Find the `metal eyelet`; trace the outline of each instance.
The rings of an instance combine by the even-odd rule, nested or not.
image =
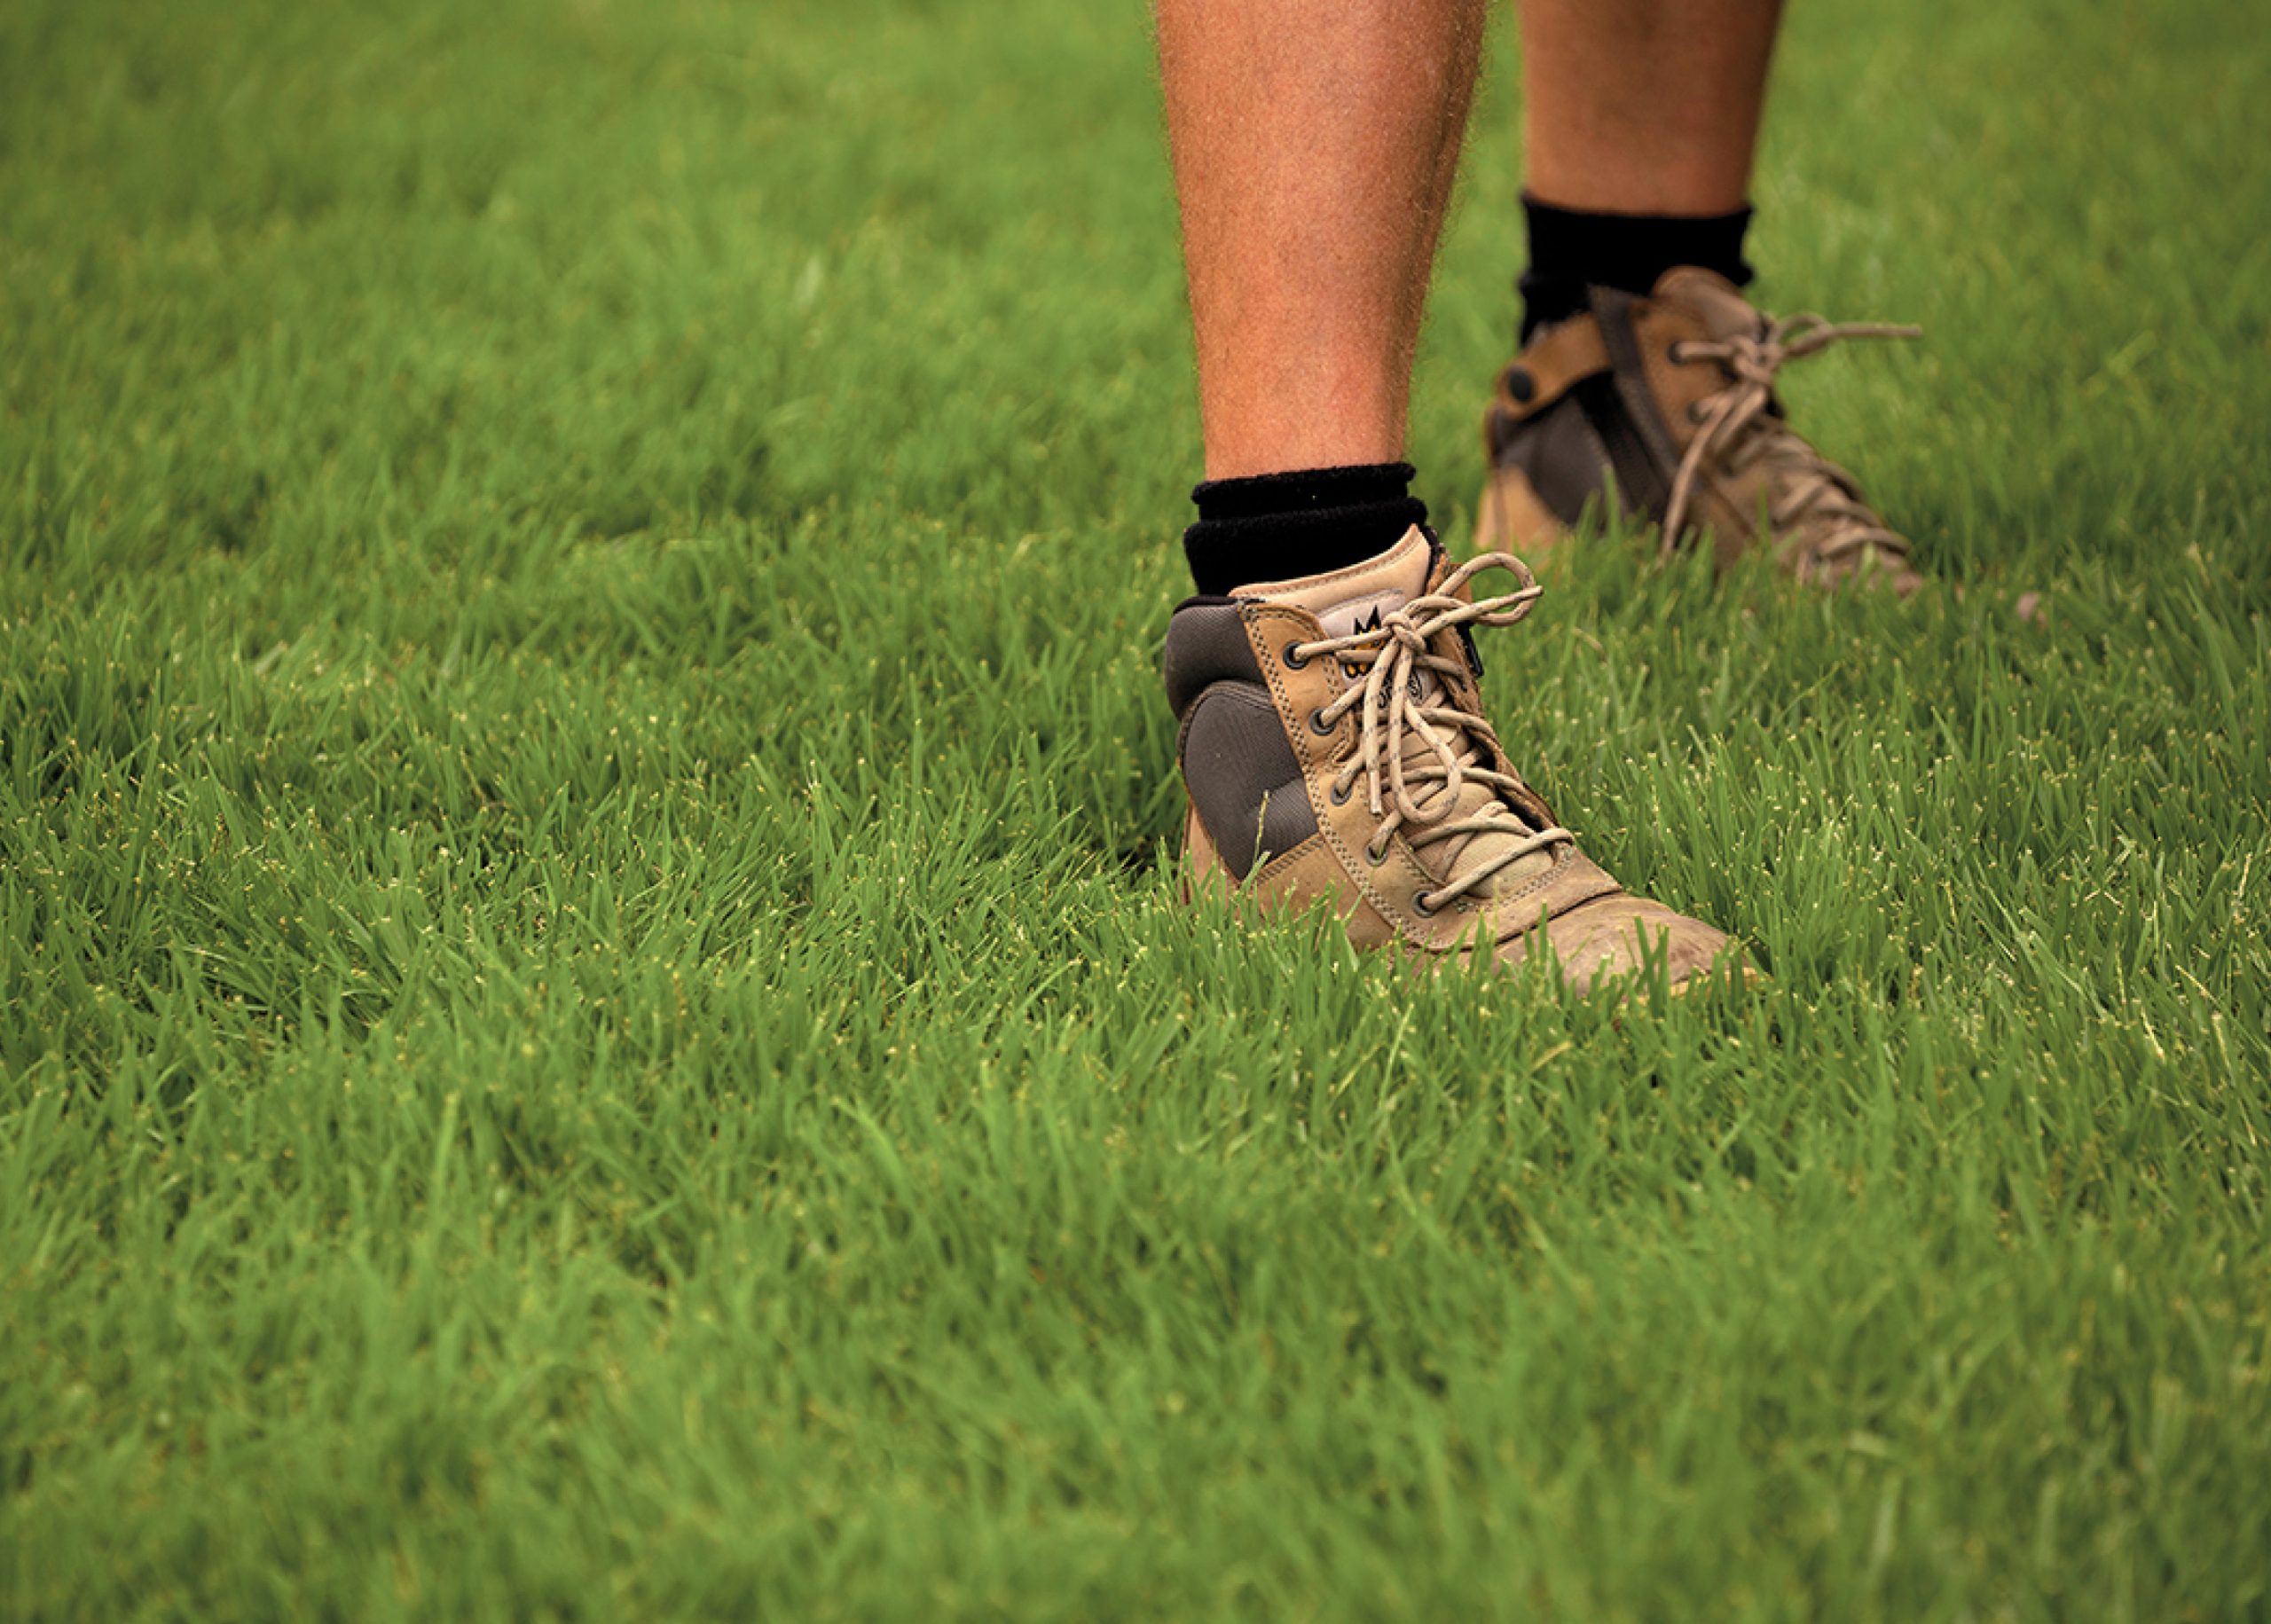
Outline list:
[[[1324,719],[1324,709],[1320,707],[1311,712],[1308,719],[1311,731],[1321,737],[1332,737],[1338,730],[1338,722],[1329,722]]]
[[[1309,659],[1297,655],[1301,643],[1297,640],[1285,646],[1281,657],[1286,670],[1298,671],[1306,668],[1310,663]]]
[[[1429,901],[1431,892],[1423,889],[1414,894],[1411,903],[1414,912],[1423,918],[1433,918],[1440,910]]]
[[[1701,402],[1693,402],[1686,408],[1686,414],[1691,424],[1700,425],[1704,420],[1706,414]]]
[[[1686,341],[1674,341],[1668,345],[1666,351],[1667,360],[1675,365],[1686,365],[1687,358],[1686,354]]]
[[[1329,790],[1329,800],[1333,806],[1347,805],[1353,794],[1353,785],[1334,784]]]
[[[1368,842],[1363,848],[1363,855],[1369,867],[1376,868],[1385,862],[1387,855],[1386,848],[1377,847],[1371,843]]]

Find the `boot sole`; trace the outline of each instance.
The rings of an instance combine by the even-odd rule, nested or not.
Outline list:
[[[1181,900],[1187,906],[1196,903],[1203,890],[1230,897],[1238,888],[1214,851],[1193,809],[1187,804],[1183,847],[1179,856]],[[1670,996],[1684,997],[1695,988],[1715,983],[1718,973],[1716,969],[1693,974],[1669,986]],[[1767,977],[1746,959],[1738,967],[1743,985],[1749,989],[1764,984]],[[1621,999],[1629,995],[1630,988],[1616,992],[1617,982],[1631,979],[1627,975],[1584,989],[1587,997],[1606,992]],[[1435,968],[1451,961],[1447,958],[1438,962]]]

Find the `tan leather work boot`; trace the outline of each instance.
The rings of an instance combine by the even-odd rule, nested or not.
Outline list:
[[[1844,338],[1916,336],[1916,328],[1831,323],[1809,313],[1772,320],[1753,308],[1729,281],[1709,271],[1689,267],[1667,271],[1646,298],[1604,287],[1590,290],[1590,310],[1541,330],[1501,374],[1483,424],[1489,469],[1477,523],[1477,549],[1516,548],[1535,556],[1564,537],[1590,505],[1660,524],[1666,552],[1681,545],[1691,528],[1708,536],[1720,569],[1753,546],[1768,545],[1780,566],[1803,581],[1832,588],[1866,580],[1909,595],[1923,583],[1910,561],[1911,546],[1866,503],[1853,478],[1789,428],[1773,388],[1780,367]]]
[[[1441,961],[1483,943],[1497,962],[1516,962],[1544,945],[1573,984],[1589,989],[1661,962],[1676,986],[1739,952],[1721,932],[1623,890],[1591,859],[1512,767],[1481,707],[1470,629],[1517,624],[1543,592],[1520,560],[1497,553],[1454,568],[1434,539],[1416,525],[1389,551],[1348,569],[1187,600],[1175,610],[1167,640],[1164,677],[1180,726],[1178,753],[1190,799],[1186,858],[1198,882],[1243,886],[1266,901],[1299,906],[1332,898],[1358,945],[1403,947]],[[1512,572],[1507,594],[1473,600],[1469,584],[1496,569]]]

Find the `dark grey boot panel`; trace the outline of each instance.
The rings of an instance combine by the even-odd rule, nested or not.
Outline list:
[[[1164,653],[1163,675],[1171,710],[1180,723],[1202,691],[1219,680],[1236,680],[1261,686],[1264,679],[1252,651],[1237,601],[1200,598],[1184,602],[1172,616]]]
[[[1228,680],[1207,688],[1193,706],[1183,729],[1180,755],[1186,787],[1202,825],[1225,866],[1240,879],[1269,858],[1284,853],[1316,834],[1318,826],[1297,758],[1285,735],[1274,704],[1264,689]]]
[[[1315,834],[1318,826],[1300,768],[1250,646],[1238,606],[1233,602],[1199,599],[1179,607],[1170,624],[1163,663],[1168,698],[1182,723],[1178,751],[1187,789],[1201,823],[1225,866],[1240,880],[1269,857],[1283,853]]]
[[[1564,524],[1576,526],[1588,505],[1606,499],[1611,459],[1607,447],[1573,392],[1526,421],[1516,424],[1493,423],[1496,467],[1519,468],[1547,509]]]

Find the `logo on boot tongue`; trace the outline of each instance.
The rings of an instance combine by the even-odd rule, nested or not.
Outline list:
[[[1383,630],[1385,613],[1402,608],[1410,600],[1402,591],[1390,590],[1336,606],[1321,618],[1320,625],[1329,638],[1360,636]],[[1412,701],[1425,702],[1430,689],[1430,681],[1417,669],[1408,675],[1405,687]],[[1344,659],[1339,662],[1343,676],[1352,682],[1363,681],[1371,668],[1370,662]]]
[[[1383,625],[1385,613],[1400,608],[1408,599],[1404,592],[1392,589],[1369,593],[1332,606],[1320,614],[1320,625],[1327,637],[1345,637],[1379,631]]]
[[[1356,617],[1352,612],[1352,623],[1345,635],[1355,636],[1380,631],[1383,624],[1383,600],[1371,600],[1369,613]],[[1345,660],[1340,663],[1343,675],[1351,682],[1361,680],[1366,669],[1363,663]],[[1401,593],[1393,595],[1400,608],[1403,600]]]

